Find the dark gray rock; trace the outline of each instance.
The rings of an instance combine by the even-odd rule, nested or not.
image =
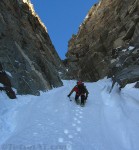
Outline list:
[[[135,88],[139,88],[139,83],[138,81],[135,85]]]
[[[95,81],[108,75],[110,66],[111,66],[111,61],[121,55],[120,60],[120,62],[126,61],[123,68],[132,64],[132,58],[138,59],[138,56],[129,57],[127,55],[131,52],[127,52],[124,56],[120,54],[125,53],[121,50],[127,49],[129,45],[132,45],[139,48],[139,0],[133,0],[135,1],[128,0],[124,1],[118,0],[101,0],[98,4],[92,7],[88,13],[87,16],[79,28],[77,35],[72,36],[68,44],[68,51],[66,55],[67,59],[67,62],[69,70],[68,74],[71,75],[74,73],[74,79],[81,79],[85,81]],[[75,62],[72,58],[75,58],[78,57]],[[128,58],[128,62],[125,58],[128,57]],[[137,61],[133,63],[137,64]],[[117,66],[119,64],[116,62]]]
[[[16,97],[15,93],[12,88],[12,86],[7,74],[6,73],[3,68],[1,64],[0,65],[0,83],[1,83],[0,87],[0,91],[5,91],[8,97],[12,99],[15,99]]]
[[[10,79],[12,86],[16,89],[18,94],[30,94],[39,95],[39,90],[44,91],[54,88],[52,87],[56,87],[63,86],[59,76],[58,72],[63,68],[64,68],[62,62],[59,57],[51,41],[46,29],[43,24],[35,13],[29,1],[23,2],[23,0],[1,0],[0,3],[0,57],[0,61],[5,71],[11,73]]]
[[[128,48],[121,51],[121,49],[118,53],[117,51],[117,54],[115,58],[112,62],[109,69],[108,77],[111,77],[113,81],[113,82],[112,86],[111,91],[113,87],[116,82],[120,85],[120,89],[124,87],[125,87],[125,85],[129,83],[133,83],[139,81],[139,49],[134,47],[130,47]]]

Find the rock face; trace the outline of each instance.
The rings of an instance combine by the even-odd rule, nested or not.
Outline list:
[[[139,81],[139,48],[131,47],[130,47],[126,49],[118,48],[113,50],[113,53],[111,62],[109,70],[108,77],[111,77],[113,81],[113,82],[112,86],[111,91],[115,83],[118,83],[120,88],[120,89],[124,87],[125,87],[126,84],[135,82]],[[137,88],[138,88],[138,83],[134,86]]]
[[[12,86],[16,89],[18,94],[32,94],[39,95],[39,90],[45,91],[53,87],[57,87],[63,85],[59,77],[58,72],[62,66],[62,63],[51,41],[46,29],[43,24],[35,13],[31,4],[28,0],[1,0],[0,3],[0,61],[5,71],[10,73],[9,79],[10,79]]]
[[[126,49],[130,46],[135,46],[137,49],[139,46],[139,0],[101,0],[99,3],[94,5],[89,12],[84,21],[80,26],[77,35],[73,35],[71,39],[68,44],[68,51],[66,55],[67,59],[65,62],[69,70],[68,74],[70,78],[79,79],[86,81],[95,81],[107,75],[108,75],[109,69],[111,65],[111,60],[113,59],[111,56],[112,50],[119,47],[126,48]]]
[[[5,91],[9,98],[14,99],[16,98],[15,92],[13,91],[11,83],[6,73],[3,69],[2,65],[0,63],[0,83],[1,83],[0,87],[0,91]]]

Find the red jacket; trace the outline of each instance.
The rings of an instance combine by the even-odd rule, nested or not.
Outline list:
[[[80,94],[79,89],[77,85],[71,90],[71,91],[69,95],[70,95],[74,92],[76,92],[77,95],[85,95],[86,92],[86,95],[88,95],[88,92],[86,88],[85,87],[86,90],[85,93],[81,93]]]
[[[76,94],[79,90],[77,86],[76,85],[73,89],[74,92],[75,90]]]

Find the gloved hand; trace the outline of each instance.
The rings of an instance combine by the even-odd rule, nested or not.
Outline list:
[[[69,97],[70,97],[70,93],[69,95],[66,96]]]

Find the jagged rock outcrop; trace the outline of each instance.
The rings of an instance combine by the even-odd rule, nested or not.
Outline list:
[[[85,81],[95,81],[107,75],[108,75],[110,65],[112,60],[111,56],[112,50],[118,47],[126,48],[126,49],[130,46],[135,46],[137,49],[139,46],[139,0],[101,0],[99,3],[94,5],[89,12],[84,21],[79,28],[77,35],[73,35],[71,39],[68,44],[68,51],[66,55],[67,59],[66,62],[69,71],[68,74],[70,78],[81,79]]]
[[[12,75],[9,78],[13,87],[16,89],[18,94],[32,94],[39,95],[39,90],[45,91],[53,87],[57,87],[62,85],[61,81],[58,74],[60,67],[62,67],[62,63],[52,43],[45,27],[38,17],[35,13],[32,5],[29,0],[1,0],[0,3],[0,61],[5,71],[10,73]]]
[[[126,49],[119,48],[115,49],[113,49],[113,53],[112,57],[113,59],[111,61],[108,76],[112,78],[113,82],[111,90],[113,90],[112,89],[116,82],[117,83],[119,84],[120,89],[124,87],[125,87],[126,84],[135,82],[139,81],[139,48],[131,47],[130,47]],[[138,86],[138,82],[135,86],[137,88]]]
[[[8,97],[12,99],[15,99],[16,97],[16,95],[12,88],[11,82],[10,81],[6,73],[3,69],[2,65],[0,63],[0,85],[1,83],[0,87],[0,91],[5,91]]]

